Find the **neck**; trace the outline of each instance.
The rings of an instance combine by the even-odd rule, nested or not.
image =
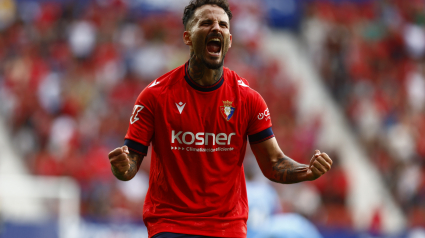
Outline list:
[[[223,73],[223,66],[222,66],[217,69],[210,69],[204,65],[205,64],[194,55],[192,55],[189,61],[189,73],[192,80],[202,86],[207,86],[212,85],[218,81],[221,77]]]

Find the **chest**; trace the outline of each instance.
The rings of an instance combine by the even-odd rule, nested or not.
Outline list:
[[[224,87],[211,92],[199,92],[182,87],[178,88],[176,87],[166,93],[162,99],[160,111],[165,122],[172,127],[181,130],[191,130],[215,132],[235,131],[244,124],[241,120],[243,116],[242,103],[240,96],[237,91]]]
[[[228,145],[236,143],[242,143],[246,136],[247,120],[244,120],[245,114],[243,100],[237,90],[227,87],[221,88],[212,92],[202,93],[182,87],[177,89],[177,87],[167,91],[161,98],[158,105],[156,118],[160,118],[155,126],[155,131],[161,131],[163,135],[171,138],[171,143],[193,144],[209,146]]]

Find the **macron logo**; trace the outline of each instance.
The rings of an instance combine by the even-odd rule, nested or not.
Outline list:
[[[241,86],[246,87],[250,87],[244,83],[243,80],[238,80],[238,84]]]
[[[159,81],[158,83],[156,79],[149,87],[150,88],[159,84]]]
[[[181,101],[179,104],[175,103],[180,113],[181,114],[186,104],[185,102],[184,105]]]

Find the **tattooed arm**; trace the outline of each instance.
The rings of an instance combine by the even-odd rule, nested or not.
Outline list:
[[[111,169],[115,177],[123,181],[127,181],[132,179],[136,174],[143,160],[144,156],[140,154],[133,152],[129,151],[127,146],[117,148],[110,152],[108,156],[111,164]]]
[[[286,156],[279,147],[275,138],[270,139],[257,144],[252,144],[251,148],[264,175],[272,181],[287,184],[315,180],[331,169],[332,161],[326,153],[321,153],[317,150],[311,159],[309,165],[301,164]]]

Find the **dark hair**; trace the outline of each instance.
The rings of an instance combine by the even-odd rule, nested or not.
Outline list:
[[[192,0],[189,4],[189,5],[185,7],[183,17],[182,19],[183,21],[184,28],[187,29],[187,25],[189,21],[193,16],[195,12],[196,9],[204,5],[208,5],[208,4],[212,5],[216,5],[221,8],[225,11],[229,18],[230,21],[232,17],[232,14],[230,10],[229,3],[225,0]]]

